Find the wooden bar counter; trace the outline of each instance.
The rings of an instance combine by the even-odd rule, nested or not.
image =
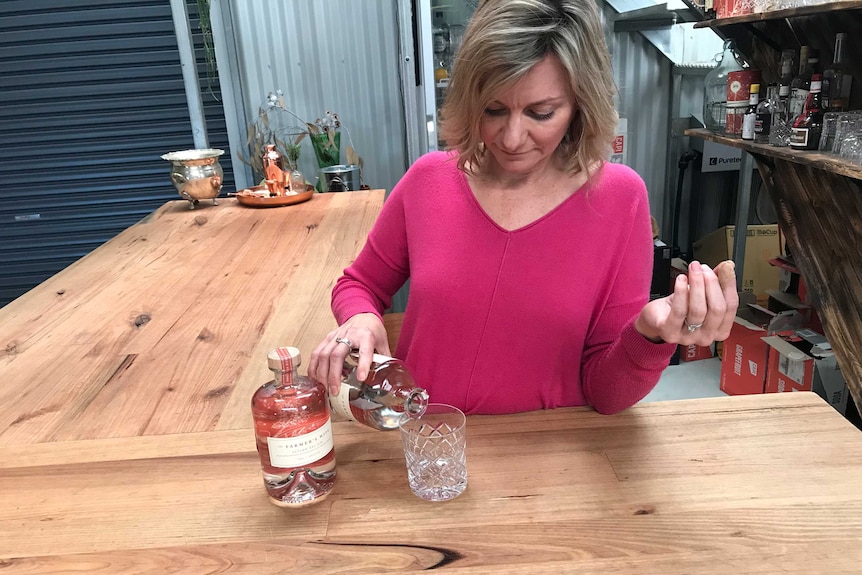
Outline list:
[[[467,427],[468,488],[460,497],[445,503],[427,503],[409,492],[399,432],[379,432],[348,421],[333,423],[339,479],[327,499],[306,508],[285,511],[270,504],[261,480],[248,403],[253,390],[269,377],[264,360],[268,348],[294,343],[306,354],[335,325],[328,307],[332,283],[359,251],[382,205],[383,191],[315,195],[308,203],[273,209],[248,209],[223,198],[222,205],[189,211],[185,202],[171,202],[78,262],[0,310],[0,573],[149,573],[405,573],[434,568],[460,574],[593,573],[608,574],[859,573],[862,558],[862,434],[813,393],[793,393],[642,404],[610,417],[582,407],[502,416],[469,416]]]
[[[469,574],[575,573],[674,574],[792,573],[797,575],[858,573],[862,560],[862,435],[814,394],[804,392],[641,404],[614,416],[602,416],[585,407],[503,416],[469,416],[467,427],[468,488],[463,495],[444,503],[420,501],[409,491],[398,432],[380,432],[349,422],[334,423],[338,479],[333,491],[324,501],[295,511],[270,505],[261,480],[251,429],[57,442],[0,447],[0,570],[4,573],[366,573],[414,572],[435,567],[446,573]]]
[[[294,345],[306,356],[335,324],[329,305],[331,288],[343,269],[356,257],[383,203],[384,190],[315,195],[305,203],[272,208],[249,208],[223,197],[218,205],[189,210],[187,201],[170,201],[143,221],[131,227],[85,257],[0,310],[0,445],[251,428],[250,399],[255,388],[272,377],[266,366],[266,351],[280,345]]]

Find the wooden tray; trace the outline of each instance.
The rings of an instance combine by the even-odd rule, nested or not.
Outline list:
[[[315,194],[314,186],[308,185],[306,191],[298,194],[290,194],[282,196],[262,197],[248,192],[250,191],[265,190],[266,186],[256,186],[244,189],[235,194],[237,201],[244,206],[257,208],[276,207],[291,205],[308,201]]]

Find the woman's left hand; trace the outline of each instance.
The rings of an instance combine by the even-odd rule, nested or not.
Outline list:
[[[718,265],[715,271],[708,266],[695,261],[689,264],[688,275],[679,275],[676,279],[673,293],[669,296],[651,301],[642,310],[635,323],[636,330],[652,342],[676,343],[686,345],[693,344],[705,346],[728,337],[735,318],[739,302],[733,262],[728,260]]]

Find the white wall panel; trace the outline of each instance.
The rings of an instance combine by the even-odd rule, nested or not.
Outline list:
[[[313,121],[329,110],[336,112],[349,131],[354,147],[364,161],[363,181],[372,187],[391,189],[406,169],[405,131],[400,90],[398,51],[399,37],[396,0],[231,0],[230,7],[242,103],[246,122],[251,122],[268,93],[279,89],[283,91],[287,107],[307,121]],[[310,142],[306,140],[302,145],[300,169],[312,182],[318,169]],[[342,161],[349,141],[342,129]]]

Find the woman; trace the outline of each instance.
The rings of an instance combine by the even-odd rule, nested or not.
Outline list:
[[[410,278],[410,293],[396,355],[403,360],[434,402],[451,403],[470,413],[503,413],[586,404],[605,414],[631,407],[653,388],[678,343],[706,344],[728,336],[738,304],[733,273],[721,283],[712,269],[693,261],[687,276],[678,277],[671,296],[648,303],[653,261],[649,205],[644,183],[631,168],[606,162],[617,121],[611,65],[595,3],[591,0],[486,0],[472,17],[458,55],[442,115],[442,132],[452,151],[428,153],[417,161],[392,191],[360,255],[337,282],[331,299],[338,326],[311,354],[308,373],[337,393],[342,362],[352,346],[360,349],[359,378],[365,378],[373,351],[390,354],[381,315],[396,291]]]

